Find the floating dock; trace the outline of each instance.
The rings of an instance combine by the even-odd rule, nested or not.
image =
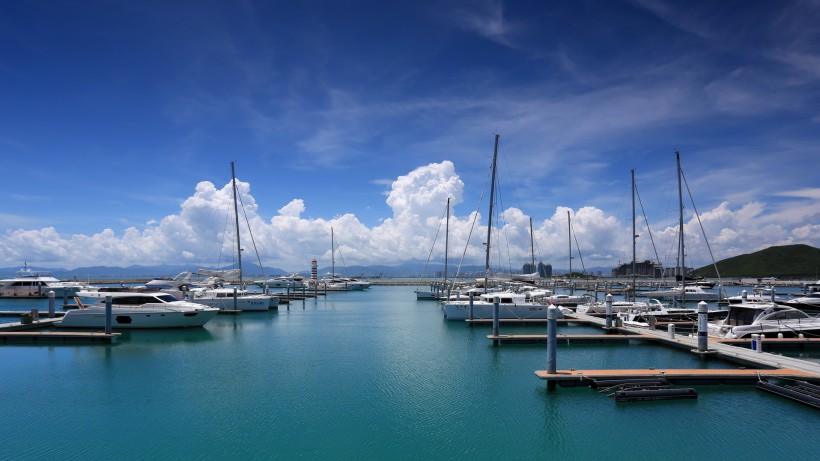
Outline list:
[[[607,330],[610,334],[601,334],[602,338],[613,336],[655,341],[662,344],[687,350],[698,354],[711,355],[724,360],[737,363],[743,366],[736,369],[643,369],[583,370],[573,369],[556,370],[553,374],[543,370],[534,371],[537,377],[548,381],[548,385],[572,386],[581,383],[587,384],[594,379],[639,379],[663,377],[671,382],[683,384],[694,383],[706,384],[715,383],[737,384],[742,383],[752,384],[766,378],[783,379],[794,379],[815,382],[820,381],[820,364],[795,358],[772,354],[743,347],[738,347],[738,344],[749,344],[751,340],[730,340],[709,337],[707,351],[698,351],[698,336],[694,334],[670,334],[664,331],[633,327],[620,327]],[[761,344],[815,344],[817,340],[801,338],[766,338]],[[573,318],[604,326],[605,320],[581,314],[573,314]],[[616,335],[611,334],[613,329],[622,334]],[[524,336],[522,335],[506,335],[508,341],[510,336]]]
[[[588,386],[596,380],[635,380],[653,378],[663,378],[674,384],[754,384],[762,378],[809,379],[820,379],[820,375],[810,372],[788,368],[762,369],[652,369],[574,370],[557,370],[554,374],[541,370],[534,372],[539,378],[556,382],[563,387]]]
[[[0,342],[5,343],[19,343],[23,342],[32,343],[52,343],[56,342],[63,343],[74,343],[97,342],[110,343],[121,334],[119,333],[89,332],[63,332],[41,331],[32,332],[30,331],[17,331],[13,332],[5,331],[0,331]]]
[[[660,339],[654,335],[634,334],[618,334],[577,334],[573,335],[561,334],[556,335],[557,344],[582,344],[605,343],[627,343],[631,340],[647,340],[654,341]],[[547,343],[547,335],[529,334],[522,335],[487,335],[487,338],[501,344],[520,344]]]

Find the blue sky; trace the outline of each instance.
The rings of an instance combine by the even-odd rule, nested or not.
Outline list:
[[[69,268],[90,265],[223,263],[231,246],[224,222],[230,206],[230,164],[233,160],[253,238],[264,265],[305,271],[314,257],[329,264],[331,226],[346,264],[392,264],[430,256],[447,197],[452,197],[451,258],[483,262],[481,240],[487,215],[484,189],[496,133],[501,134],[499,225],[508,241],[504,255],[515,269],[530,258],[529,218],[533,219],[537,259],[565,268],[568,257],[567,210],[584,266],[611,266],[631,259],[630,169],[635,169],[640,199],[638,257],[673,265],[678,214],[675,151],[680,150],[683,171],[695,202],[686,204],[687,261],[697,267],[712,262],[693,211],[695,206],[716,260],[776,245],[804,243],[820,248],[820,184],[815,171],[820,163],[820,4],[815,1],[750,2],[736,1],[482,1],[346,2],[160,1],[4,2],[0,5],[0,150],[5,176],[0,194],[0,268],[28,264]]]

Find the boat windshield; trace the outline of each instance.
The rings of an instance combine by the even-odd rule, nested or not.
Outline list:
[[[162,294],[164,295],[160,295],[156,296],[158,299],[166,303],[179,301],[179,299],[172,295],[168,294]]]

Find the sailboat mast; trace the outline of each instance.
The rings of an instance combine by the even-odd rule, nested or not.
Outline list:
[[[532,224],[532,219],[530,216],[529,221],[530,226],[531,246],[531,270],[536,271],[535,261],[534,248],[534,240]]]
[[[633,234],[632,243],[632,297],[634,298],[636,294],[636,240],[638,236],[636,232],[636,221],[635,198],[635,171],[633,168],[631,171],[632,195],[632,236]]]
[[[335,249],[334,234],[333,227],[331,227],[331,250],[332,266],[331,277],[335,277],[336,276],[335,271]]]
[[[568,221],[568,238],[569,260],[569,267],[568,276],[571,281],[572,274],[572,252],[571,245],[572,241],[571,222],[570,212],[568,209],[567,213]]]
[[[240,241],[239,228],[238,212],[237,197],[237,188],[236,183],[234,162],[231,162],[232,185],[233,189],[233,196],[235,216],[235,224],[238,260],[239,274],[239,286],[242,287],[242,263],[241,259],[242,255],[242,250]]]
[[[685,262],[684,225],[683,199],[682,192],[681,176],[680,157],[679,151],[676,151],[677,170],[678,180],[679,204],[679,265],[678,270],[681,280],[682,285],[685,285],[685,273],[686,269]]]
[[[491,184],[489,204],[489,215],[487,233],[485,267],[485,292],[487,291],[488,287],[490,271],[490,249],[492,226],[494,200],[495,196],[494,191],[495,187],[496,175],[497,158],[499,139],[500,135],[496,133],[495,138],[494,153],[493,157],[491,175]]]
[[[444,283],[445,289],[447,285],[448,271],[448,258],[449,236],[449,230],[450,208],[450,197],[448,197],[447,202],[446,218],[445,237],[445,244],[444,267]]]

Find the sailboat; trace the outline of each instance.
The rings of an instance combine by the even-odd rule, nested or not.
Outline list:
[[[242,269],[242,251],[240,239],[238,206],[237,201],[237,188],[235,175],[234,162],[231,162],[231,167],[234,213],[234,219],[237,248],[237,269],[221,271],[199,269],[198,274],[213,277],[217,280],[225,280],[237,274],[239,283],[238,287],[226,287],[217,282],[207,287],[198,287],[190,289],[190,296],[195,302],[228,311],[266,311],[270,309],[278,309],[279,300],[278,296],[250,292],[244,287]]]
[[[418,289],[415,291],[417,300],[432,300],[447,299],[449,290],[448,287],[448,258],[449,236],[450,201],[450,200],[448,196],[446,207],[445,234],[444,268],[443,277],[443,281],[440,283],[434,283],[428,290]]]
[[[445,317],[449,320],[454,320],[472,318],[493,318],[493,309],[496,301],[499,305],[498,318],[547,318],[548,305],[529,298],[525,292],[503,291],[489,291],[489,285],[491,278],[490,262],[493,212],[495,190],[498,150],[498,146],[500,135],[496,134],[494,151],[491,170],[489,209],[485,253],[484,292],[471,302],[469,299],[447,300],[444,304]]]
[[[333,227],[331,227],[331,272],[325,275],[315,282],[319,288],[325,291],[344,291],[363,290],[369,287],[371,283],[340,275],[335,272],[335,257],[336,247]]]
[[[679,203],[679,218],[678,265],[676,271],[676,277],[681,283],[669,290],[663,290],[648,292],[654,297],[661,299],[667,299],[676,301],[683,304],[687,301],[720,301],[722,295],[719,291],[715,292],[710,290],[706,290],[697,285],[686,285],[685,251],[683,202],[682,185],[682,170],[680,164],[680,154],[677,150],[676,153]]]

